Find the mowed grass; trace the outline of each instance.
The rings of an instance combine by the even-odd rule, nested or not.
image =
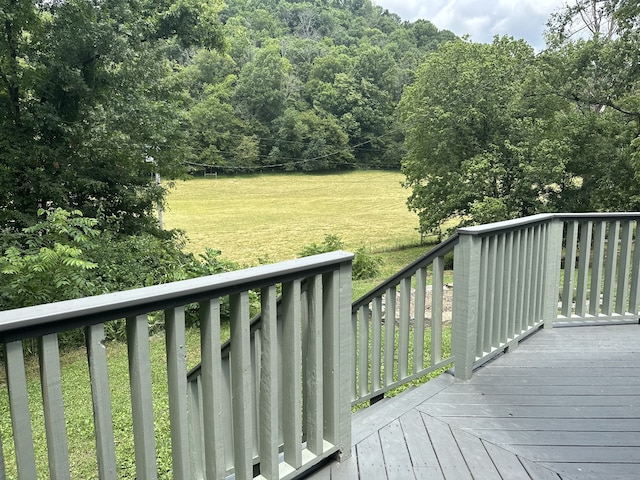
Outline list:
[[[302,247],[311,243],[321,243],[328,234],[336,234],[343,240],[347,249],[353,250],[363,245],[374,252],[420,243],[417,215],[407,209],[406,201],[410,191],[401,186],[404,176],[401,172],[378,171],[358,171],[345,173],[317,175],[301,174],[273,174],[253,176],[205,178],[176,182],[168,197],[167,209],[164,215],[165,229],[183,229],[188,237],[187,251],[202,253],[207,247],[222,251],[223,257],[245,265],[254,265],[262,261],[272,262],[295,258]]]

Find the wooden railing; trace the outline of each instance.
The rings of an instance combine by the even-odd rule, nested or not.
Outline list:
[[[70,470],[57,333],[73,328],[84,327],[94,415],[95,443],[99,479],[118,478],[104,324],[126,317],[132,428],[134,433],[136,478],[157,479],[156,453],[148,313],[164,310],[172,472],[171,479],[222,478],[232,473],[239,479],[253,478],[257,464],[261,477],[267,479],[291,478],[330,455],[350,456],[350,359],[351,253],[336,252],[278,264],[147,288],[29,308],[0,312],[0,341],[3,345],[13,435],[15,468],[20,479],[70,478]],[[43,409],[34,415],[44,417],[48,455],[48,472],[37,472],[22,341],[36,337],[37,338]],[[200,380],[188,383],[185,344],[185,306],[197,302],[199,307],[202,363]],[[222,347],[220,336],[220,305],[223,298],[229,299],[231,336],[227,347]],[[262,318],[260,328],[250,329],[249,291],[261,292]],[[6,478],[6,465],[0,442],[0,478]],[[282,311],[276,309],[276,290],[282,290]]]
[[[455,253],[454,274],[453,334],[452,347],[454,351],[456,378],[469,379],[473,369],[500,353],[516,345],[529,334],[543,326],[549,328],[555,325],[631,321],[637,322],[640,279],[640,250],[634,247],[640,213],[612,213],[608,214],[548,214],[458,230],[459,240]]]
[[[640,213],[607,214],[548,214],[458,230],[457,233],[351,305],[351,254],[339,252],[188,281],[0,313],[0,341],[3,345],[14,445],[12,458],[21,479],[69,478],[69,458],[57,334],[73,327],[85,330],[93,409],[97,463],[100,479],[117,478],[111,401],[104,324],[126,317],[132,428],[134,437],[137,478],[157,478],[156,453],[148,327],[148,313],[164,310],[172,474],[172,478],[292,478],[330,456],[349,457],[351,445],[350,408],[366,401],[375,402],[391,390],[452,364],[457,378],[468,379],[479,365],[512,348],[538,328],[599,322],[637,322],[640,297],[640,249],[634,248],[640,222]],[[22,341],[37,338],[42,406],[49,462],[47,474],[37,475]],[[185,350],[185,305],[199,303],[201,364],[187,374]],[[228,299],[230,310],[230,341],[220,343],[220,300]],[[249,291],[261,293],[260,315],[250,322]],[[0,479],[6,476],[2,443],[8,440],[0,437]]]
[[[455,362],[455,376],[461,379],[469,379],[472,371],[495,356],[515,346],[527,336],[544,326],[606,322],[637,321],[640,298],[640,249],[634,249],[634,240],[637,236],[640,213],[611,213],[607,214],[545,214],[514,220],[460,229],[449,239],[355,302],[352,309],[352,353],[354,372],[352,404],[378,400],[389,391]],[[444,285],[445,256],[453,255],[452,285]],[[452,317],[445,318],[442,308],[452,304]],[[450,334],[450,351],[446,340]]]
[[[636,248],[639,231],[640,214],[631,213],[627,214],[599,214],[563,215],[565,255],[562,275],[560,312],[557,317],[557,324],[593,323],[629,321],[637,321],[640,298],[640,248]]]
[[[452,363],[451,351],[443,340],[443,328],[448,329],[451,325],[451,317],[444,316],[445,296],[445,256],[452,254],[459,237],[455,235],[426,254],[353,303],[352,310],[352,353],[354,373],[352,400],[353,405],[368,401],[374,402],[382,397],[386,392],[426,375]],[[451,292],[447,290],[446,295],[450,298]]]

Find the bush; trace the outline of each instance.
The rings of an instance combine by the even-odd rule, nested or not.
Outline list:
[[[44,217],[43,221],[23,230],[23,245],[15,243],[7,248],[0,260],[0,309],[9,309],[75,298],[93,294],[96,287],[93,277],[97,264],[86,257],[85,250],[90,242],[101,233],[95,227],[97,223],[96,219],[84,218],[79,210],[70,212],[60,209],[45,210],[39,209],[38,216]]]
[[[368,252],[364,246],[361,246],[356,250],[353,262],[353,279],[360,280],[374,278],[379,276],[381,267],[383,263],[382,259]],[[326,236],[322,244],[312,243],[302,248],[298,253],[300,257],[310,256],[345,249],[344,243],[336,234],[331,234]]]
[[[357,280],[371,279],[380,276],[381,272],[381,267],[383,263],[382,259],[368,252],[363,245],[356,250],[353,262],[353,278]]]

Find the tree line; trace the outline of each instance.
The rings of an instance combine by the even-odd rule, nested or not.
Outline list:
[[[0,7],[4,20],[0,38],[0,140],[2,147],[0,186],[0,223],[24,227],[34,224],[37,208],[61,207],[108,219],[115,229],[132,233],[148,220],[151,207],[163,198],[163,191],[148,182],[153,171],[172,178],[184,172],[314,171],[357,168],[399,168],[404,142],[396,123],[395,106],[422,59],[438,45],[455,37],[423,20],[409,24],[368,0],[329,1],[239,0],[223,4],[221,0],[109,0],[101,3],[84,0],[1,0]]]

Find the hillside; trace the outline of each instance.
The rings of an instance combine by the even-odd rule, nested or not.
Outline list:
[[[405,86],[413,81],[415,71],[427,54],[455,36],[450,31],[440,31],[428,21],[402,22],[400,17],[366,0],[318,0],[311,2],[276,0],[236,0],[229,3],[220,13],[227,48],[223,54],[203,49],[196,52],[179,75],[191,94],[188,119],[192,126],[191,148],[193,156],[190,164],[194,172],[314,171],[356,168],[398,168],[403,154],[403,133],[396,125],[395,109]]]

